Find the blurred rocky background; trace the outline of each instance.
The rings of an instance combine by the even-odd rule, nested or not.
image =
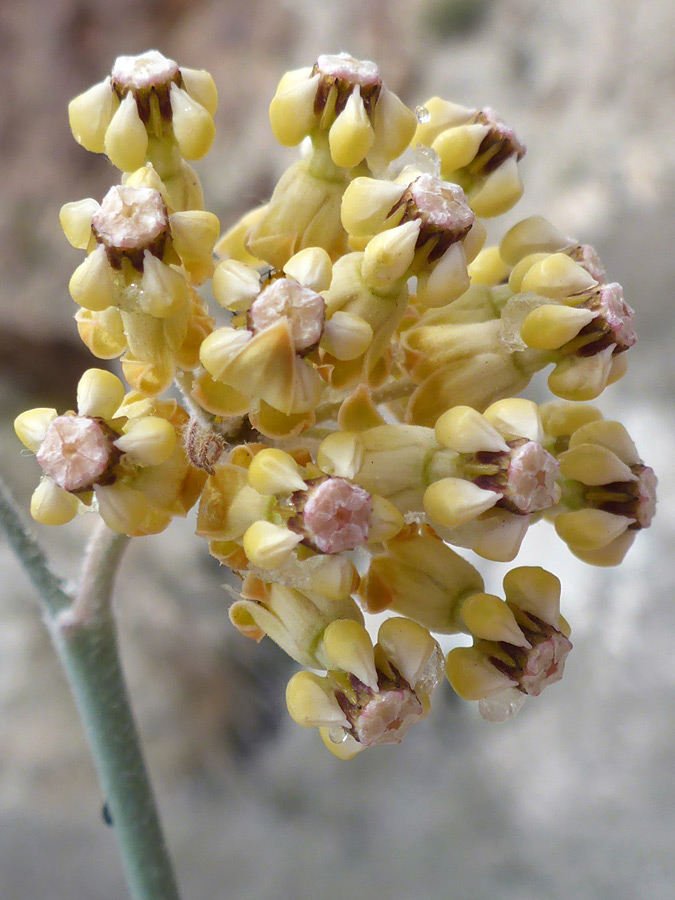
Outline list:
[[[227,227],[244,210],[265,198],[294,153],[273,144],[266,111],[281,73],[340,49],[378,62],[386,80],[412,106],[436,94],[473,106],[492,105],[529,145],[523,168],[527,193],[494,236],[518,218],[537,212],[596,247],[637,313],[640,342],[630,355],[629,375],[599,400],[606,417],[621,417],[660,479],[660,509],[651,531],[640,535],[620,570],[593,570],[574,559],[544,523],[529,533],[520,562],[545,565],[563,579],[563,611],[572,624],[575,647],[564,680],[503,727],[486,724],[446,687],[426,723],[414,729],[400,748],[377,748],[345,764],[326,753],[316,735],[289,722],[282,697],[291,665],[268,641],[256,646],[235,634],[228,622],[223,573],[183,522],[162,536],[134,541],[123,564],[117,595],[122,647],[135,706],[186,900],[385,900],[568,900],[671,900],[675,878],[675,677],[672,662],[675,633],[673,418],[675,247],[675,4],[571,0],[343,0],[338,5],[309,0],[127,0],[108,3],[80,0],[1,0],[0,5],[0,416],[0,467],[26,506],[36,478],[36,465],[14,438],[10,422],[24,407],[71,405],[77,378],[92,359],[77,342],[67,282],[80,257],[61,236],[57,211],[65,201],[104,194],[116,176],[104,159],[84,152],[69,136],[66,101],[105,75],[117,55],[155,47],[180,62],[212,71],[220,91],[219,134],[210,156],[199,165],[210,207]],[[5,545],[0,541],[0,896],[5,900],[121,900],[125,895],[111,830],[102,823],[101,796],[77,719],[42,623],[34,593]],[[61,571],[72,576],[89,526],[86,518],[60,530],[40,530]],[[484,566],[489,590],[498,591],[505,566]],[[539,380],[532,396],[545,396]]]

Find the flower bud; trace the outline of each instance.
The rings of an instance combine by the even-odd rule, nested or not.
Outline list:
[[[220,305],[235,312],[246,311],[259,293],[261,288],[259,273],[248,265],[233,259],[227,259],[219,263],[214,270],[213,279],[213,290],[215,298]]]
[[[247,557],[253,565],[258,566],[263,569],[275,569],[283,565],[290,557],[298,543],[302,540],[302,536],[282,527],[267,521],[258,521],[249,526],[243,536],[243,546]]]
[[[253,457],[248,469],[248,483],[257,491],[262,494],[273,494],[284,495],[300,490],[307,490],[307,485],[301,476],[299,466],[289,454],[281,450],[271,448],[267,448],[262,450]]]
[[[148,136],[144,125],[139,115],[135,98],[132,93],[128,93],[121,102],[113,116],[105,134],[104,147],[106,154],[114,165],[123,171],[133,171],[144,165],[148,148]]]
[[[499,251],[504,262],[509,265],[514,266],[522,259],[531,254],[540,253],[548,254],[563,250],[574,245],[574,241],[562,233],[541,216],[532,216],[522,220],[512,227],[504,236],[499,246]]]
[[[203,106],[175,84],[171,84],[170,91],[170,100],[172,115],[172,125],[175,137],[182,155],[186,160],[195,160],[200,159],[208,153],[215,136],[215,125],[211,114]]]
[[[284,273],[291,279],[303,286],[317,292],[327,290],[331,283],[332,269],[331,259],[327,251],[320,247],[308,247],[297,253],[286,262],[283,268]]]
[[[91,416],[112,419],[122,403],[125,395],[124,387],[120,379],[108,371],[100,369],[89,369],[81,377],[77,387],[77,407],[79,416]]]
[[[335,164],[344,168],[351,168],[359,164],[367,154],[376,138],[357,85],[351,93],[343,110],[337,117],[329,132],[329,143],[331,155]]]
[[[76,141],[89,151],[97,153],[103,153],[105,149],[105,136],[117,106],[117,100],[112,90],[110,78],[106,79],[90,88],[69,103],[68,112],[71,130]]]
[[[403,278],[412,264],[416,245],[421,226],[419,221],[411,221],[392,229],[378,234],[369,241],[364,254],[362,271],[364,280],[372,287],[378,289],[388,288]]]

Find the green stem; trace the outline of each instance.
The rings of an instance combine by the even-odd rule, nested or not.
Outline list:
[[[42,598],[49,614],[55,615],[70,606],[72,598],[64,589],[62,581],[51,569],[44,551],[28,530],[12,496],[3,480],[0,477],[0,526],[7,536],[10,545],[19,559],[25,571]]]
[[[85,557],[79,591],[74,598],[63,589],[60,579],[52,572],[44,552],[28,531],[8,490],[0,480],[0,526],[44,601],[47,626],[71,687],[91,748],[94,761],[109,809],[132,900],[179,900],[179,895],[165,843],[126,688],[118,651],[115,625],[110,603],[115,575],[127,538],[113,533],[102,524],[94,532]]]

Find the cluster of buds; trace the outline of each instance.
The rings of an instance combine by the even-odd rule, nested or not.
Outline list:
[[[167,191],[152,167],[144,165],[121,185],[112,187],[99,205],[93,198],[65,205],[61,211],[61,223],[70,244],[89,253],[70,279],[70,295],[81,308],[77,318],[81,336],[93,354],[109,359],[125,353],[122,363],[125,376],[134,388],[153,397],[169,388],[177,368],[194,370],[201,342],[212,327],[212,321],[194,286],[203,283],[213,272],[212,250],[219,231],[218,219],[211,213],[197,210],[170,212]]]
[[[30,509],[42,524],[64,524],[81,511],[96,511],[113,530],[132,535],[155,533],[198,503],[196,530],[215,559],[233,573],[231,621],[242,635],[258,641],[268,636],[305,669],[292,677],[286,694],[290,716],[301,725],[317,727],[330,751],[345,759],[372,745],[400,742],[411,724],[423,718],[443,677],[489,721],[503,721],[561,677],[571,645],[556,576],[538,567],[513,567],[504,578],[505,599],[486,593],[482,573],[452,546],[501,563],[515,560],[528,527],[547,519],[575,555],[595,566],[617,565],[654,514],[656,479],[623,427],[584,402],[535,403],[519,396],[535,373],[552,364],[549,389],[565,401],[592,400],[625,372],[626,351],[635,343],[634,314],[591,248],[567,237],[538,215],[519,222],[491,247],[482,220],[512,208],[523,191],[517,164],[526,148],[489,107],[477,111],[435,97],[412,112],[385,86],[376,65],[340,53],[283,76],[269,110],[273,133],[284,146],[302,145],[306,153],[283,174],[269,202],[248,212],[219,239],[217,217],[204,210],[201,184],[188,162],[203,157],[213,140],[216,93],[210,76],[152,52],[116,60],[111,76],[70,103],[70,122],[77,142],[106,156],[124,174],[100,203],[90,199],[64,205],[60,218],[68,241],[87,255],[70,280],[80,335],[95,357],[120,360],[130,391],[109,371],[89,370],[78,386],[77,412],[32,409],[16,419],[16,431],[44,472]],[[452,649],[446,659],[434,635],[469,635],[474,645]],[[209,281],[221,311],[218,329],[198,289]],[[162,395],[175,382],[189,410]],[[388,614],[374,639],[367,617]]]

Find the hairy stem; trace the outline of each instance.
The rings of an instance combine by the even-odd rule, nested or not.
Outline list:
[[[54,615],[69,607],[72,599],[64,589],[62,580],[53,572],[42,548],[31,534],[14,500],[3,479],[0,478],[0,527],[5,533],[11,546],[31,581],[43,600],[48,613]]]
[[[79,588],[69,611],[72,623],[87,625],[94,624],[101,616],[105,617],[109,612],[114,581],[121,558],[129,540],[128,536],[115,533],[100,520],[90,539],[82,566]]]
[[[0,479],[0,526],[44,602],[46,623],[73,693],[90,745],[95,765],[108,805],[131,897],[135,900],[180,900],[128,697],[118,651],[115,624],[110,604],[115,575],[127,538],[113,533],[102,524],[95,530],[85,556],[79,590],[75,598],[65,591],[60,580],[53,572],[41,547],[28,531],[10,493]]]

